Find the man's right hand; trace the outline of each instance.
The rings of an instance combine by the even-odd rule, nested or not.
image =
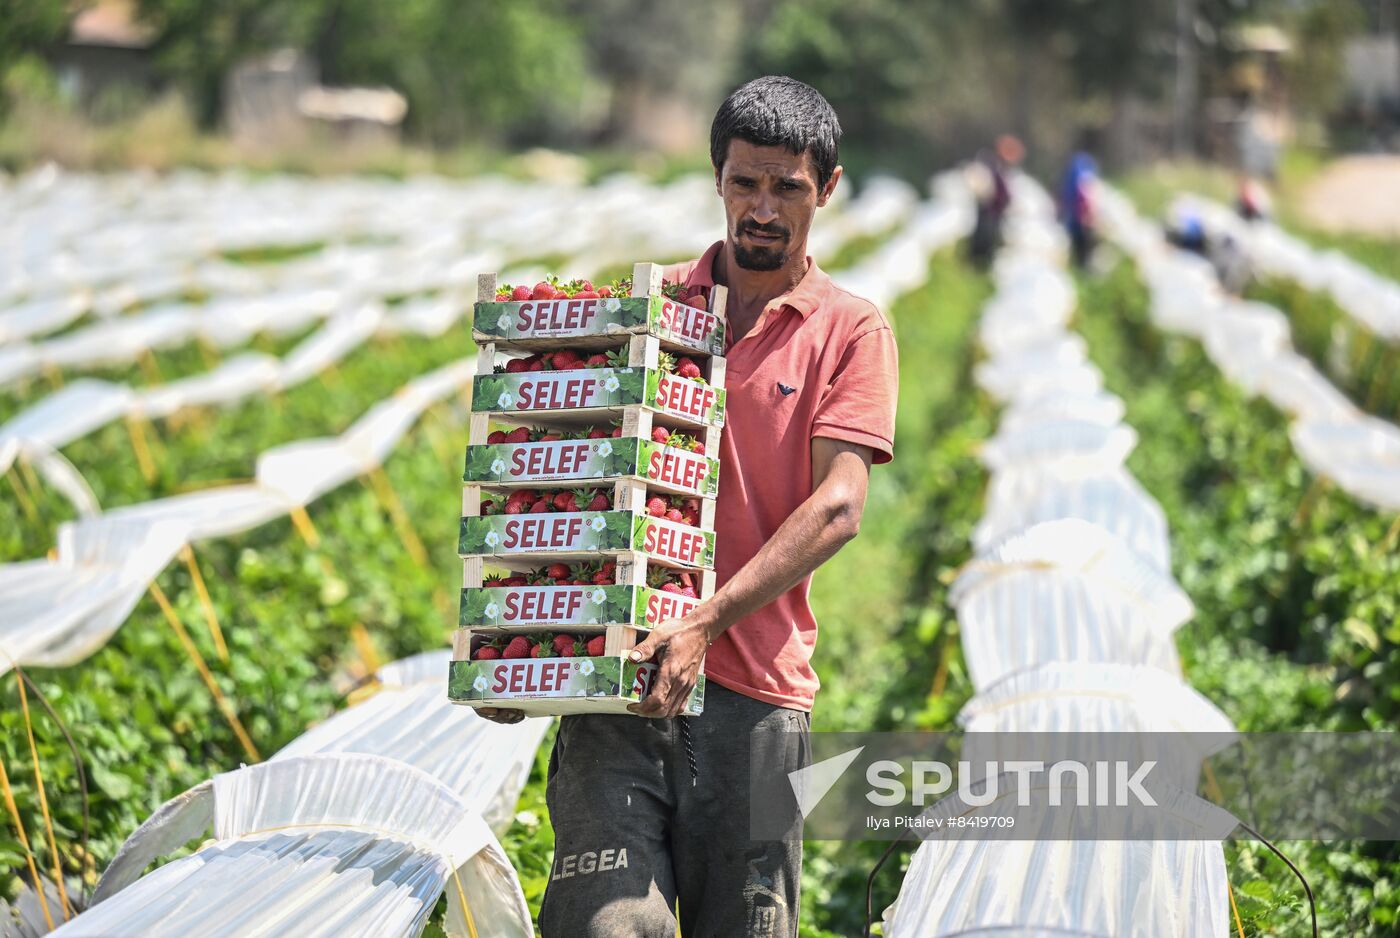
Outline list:
[[[522,721],[525,717],[524,711],[518,709],[500,708],[476,708],[477,713],[484,718],[502,724],[514,724]]]

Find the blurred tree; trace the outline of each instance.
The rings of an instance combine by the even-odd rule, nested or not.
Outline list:
[[[7,104],[10,74],[18,67],[28,71],[34,61],[33,57],[64,36],[70,13],[70,4],[62,0],[5,0],[4,9],[0,16],[0,110]]]
[[[406,125],[412,134],[436,144],[458,143],[469,137],[499,137],[524,128],[531,139],[549,138],[554,123],[575,108],[584,73],[577,35],[561,15],[561,0],[515,0],[511,2],[434,0],[303,0],[293,3],[282,0],[139,0],[140,15],[160,31],[156,49],[165,70],[190,93],[202,124],[212,126],[219,118],[223,78],[234,64],[247,55],[284,47],[308,49],[319,55],[327,83],[383,83],[403,92],[411,103]]]

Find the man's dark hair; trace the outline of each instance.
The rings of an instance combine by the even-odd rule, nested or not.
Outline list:
[[[795,154],[810,153],[817,171],[819,189],[825,187],[836,167],[841,130],[835,111],[818,91],[807,84],[785,76],[766,76],[752,80],[731,93],[716,113],[711,130],[711,160],[716,170],[721,170],[728,153],[730,141],[737,138],[758,146],[783,146]]]

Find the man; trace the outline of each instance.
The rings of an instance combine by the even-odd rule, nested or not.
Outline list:
[[[660,662],[652,693],[632,710],[641,716],[583,715],[562,718],[549,770],[547,798],[555,834],[555,861],[539,918],[545,938],[674,938],[678,921],[685,937],[796,936],[801,858],[801,820],[791,804],[784,840],[750,839],[750,746],[763,772],[786,773],[803,764],[810,711],[819,682],[809,664],[818,630],[807,601],[811,573],[857,534],[871,465],[892,459],[897,373],[896,345],[888,322],[872,304],[838,287],[805,253],[815,210],[828,202],[842,174],[836,155],[841,130],[834,112],[817,90],[787,77],[765,77],[741,87],[722,104],[711,127],[711,155],[728,232],[700,258],[666,272],[691,287],[727,285],[727,423],[723,431],[716,527],[717,591],[683,619],[662,623],[631,654]],[[696,682],[703,660],[707,681],[704,714],[676,717]]]

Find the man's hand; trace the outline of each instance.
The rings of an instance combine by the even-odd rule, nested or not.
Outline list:
[[[664,621],[630,652],[631,661],[644,661],[657,658],[659,667],[648,696],[639,703],[629,705],[627,709],[634,714],[655,718],[668,718],[678,716],[684,708],[696,684],[705,652],[710,642],[708,627],[697,609],[684,618]]]
[[[514,724],[520,722],[526,717],[523,710],[503,708],[476,708],[478,714],[484,718],[500,724]]]

